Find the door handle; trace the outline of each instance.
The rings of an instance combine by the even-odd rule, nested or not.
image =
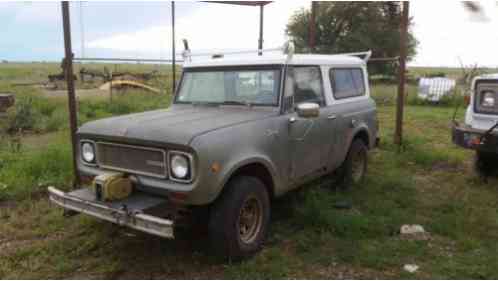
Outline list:
[[[326,118],[330,120],[335,120],[337,117],[337,115],[330,115]]]

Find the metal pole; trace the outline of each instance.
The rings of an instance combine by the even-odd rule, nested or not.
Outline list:
[[[258,49],[258,55],[262,56],[263,42],[263,26],[264,10],[264,6],[262,3],[260,6],[260,21],[259,32]]]
[[[397,101],[396,120],[396,124],[394,138],[394,143],[398,145],[402,145],[403,123],[404,100],[405,94],[405,78],[406,66],[407,44],[407,40],[409,9],[409,1],[403,1],[403,8],[401,21],[400,28],[400,49],[399,68],[398,73],[399,77],[398,94]]]
[[[172,95],[176,94],[175,93],[176,87],[176,70],[175,43],[175,3],[173,0],[171,3],[172,27]]]
[[[70,125],[71,137],[73,159],[74,178],[73,187],[78,187],[80,183],[80,177],[79,172],[77,168],[77,149],[78,149],[76,140],[77,120],[75,93],[74,83],[73,76],[73,67],[72,63],[73,57],[71,42],[71,34],[69,4],[67,1],[62,1],[62,13],[63,25],[64,39],[65,53],[64,66],[65,78],[67,83],[68,97],[68,101]]]
[[[83,1],[82,1],[78,4],[80,4],[80,23],[81,41],[81,55],[84,59],[85,55],[85,48],[84,41],[85,43],[84,34],[83,11]]]
[[[315,48],[315,36],[316,8],[316,4],[318,4],[314,1],[312,1],[311,4],[310,22],[309,25],[309,44],[310,52],[313,53]]]

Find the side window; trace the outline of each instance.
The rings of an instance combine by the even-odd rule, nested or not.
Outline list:
[[[325,102],[323,92],[321,72],[319,67],[315,66],[293,66],[293,83],[294,105],[305,102],[311,102],[319,104],[320,106],[324,106]]]
[[[360,96],[365,95],[365,89],[363,73],[360,68],[356,68],[352,69],[331,69],[329,73],[332,86],[333,94],[335,99],[341,99]]]

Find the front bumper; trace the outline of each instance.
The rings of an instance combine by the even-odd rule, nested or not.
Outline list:
[[[129,227],[143,232],[170,239],[174,239],[174,221],[172,220],[144,213],[144,211],[160,206],[168,202],[164,199],[140,193],[134,193],[129,198],[111,203],[96,201],[92,192],[85,188],[66,193],[50,186],[48,189],[50,201],[66,209],[82,213],[123,226]]]
[[[457,145],[467,149],[471,149],[483,152],[498,153],[498,135],[495,133],[491,133],[484,138],[481,137],[487,132],[484,130],[480,130],[472,128],[466,125],[461,125],[457,123],[452,126],[452,141]]]

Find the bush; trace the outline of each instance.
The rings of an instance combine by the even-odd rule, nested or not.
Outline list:
[[[33,105],[33,99],[29,97],[28,98],[20,99],[16,102],[15,106],[8,110],[6,118],[2,120],[0,126],[3,132],[9,133],[13,133],[27,130],[31,130],[35,128],[36,122],[43,116],[37,111]]]

